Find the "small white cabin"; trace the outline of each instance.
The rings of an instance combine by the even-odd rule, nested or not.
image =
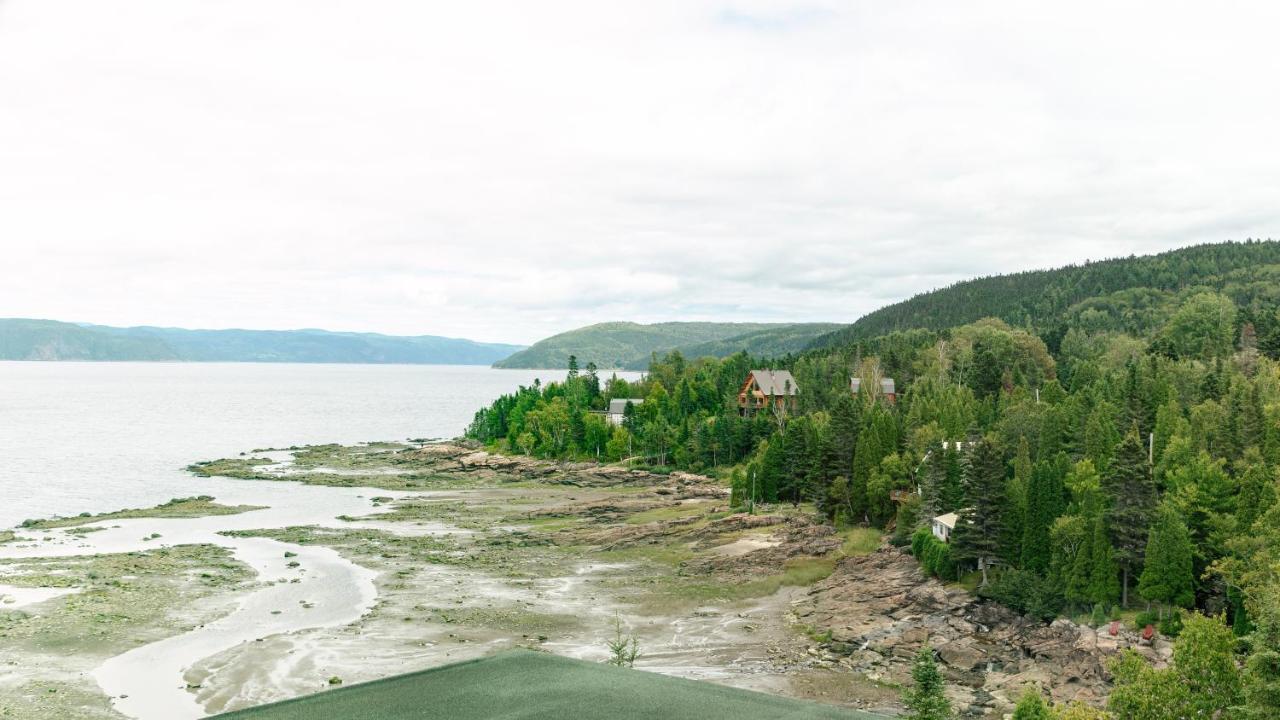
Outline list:
[[[931,522],[932,531],[935,536],[944,542],[948,542],[950,535],[954,530],[958,519],[957,513],[951,512],[933,518]]]

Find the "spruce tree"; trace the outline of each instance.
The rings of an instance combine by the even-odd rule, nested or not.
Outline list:
[[[1031,490],[1033,467],[1031,460],[1029,444],[1025,436],[1021,436],[1017,452],[1013,462],[1013,474],[1006,483],[1003,532],[1001,540],[1002,556],[1006,563],[1013,565],[1023,564],[1023,545],[1025,538],[1025,526],[1028,508],[1031,502]]]
[[[1090,602],[1097,604],[1110,605],[1114,603],[1121,590],[1117,576],[1114,554],[1103,516],[1099,515],[1094,518],[1090,544],[1088,585],[1086,594]]]
[[[1006,506],[1005,493],[1004,462],[993,443],[985,439],[975,443],[967,455],[964,470],[965,507],[960,510],[957,524],[952,537],[953,552],[957,560],[974,562],[982,573],[982,586],[988,583],[988,567],[999,557],[1003,513]]]
[[[908,712],[902,716],[904,720],[950,720],[952,716],[950,703],[945,694],[945,684],[936,662],[932,648],[925,646],[917,654],[911,671],[913,682],[912,686],[903,690],[903,702]]]
[[[1193,550],[1189,532],[1178,511],[1166,502],[1159,507],[1155,521],[1151,526],[1147,543],[1143,571],[1139,580],[1138,590],[1142,597],[1153,602],[1182,607],[1190,607],[1194,600],[1194,587]]]
[[[1135,427],[1126,435],[1118,447],[1113,460],[1104,474],[1104,490],[1110,502],[1107,518],[1116,561],[1122,572],[1122,604],[1127,606],[1130,577],[1136,574],[1141,565],[1151,518],[1156,508],[1156,492],[1147,463],[1147,455]]]
[[[1058,475],[1058,468],[1050,462],[1039,462],[1033,469],[1026,499],[1026,510],[1023,537],[1021,545],[1021,560],[1023,568],[1042,575],[1047,572],[1051,558],[1050,531],[1054,521],[1062,511],[1062,479]]]
[[[940,444],[930,450],[919,478],[921,501],[919,517],[919,524],[924,527],[935,517],[949,511],[944,508],[942,495],[946,481],[945,451]]]

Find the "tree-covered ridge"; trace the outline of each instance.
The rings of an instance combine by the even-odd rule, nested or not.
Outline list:
[[[686,357],[693,358],[705,356],[726,357],[742,350],[757,355],[778,356],[803,350],[817,337],[840,326],[821,323],[797,324],[684,322],[645,324],[626,322],[611,322],[592,325],[551,336],[494,364],[502,368],[561,368],[569,354],[577,357],[582,364],[591,363],[601,368],[645,369],[655,353],[661,355],[678,350]]]
[[[471,435],[514,451],[546,457],[633,459],[652,465],[720,473],[731,484],[732,504],[745,510],[761,503],[807,504],[832,523],[893,529],[895,541],[909,545],[930,573],[975,584],[979,593],[1045,621],[1063,614],[1104,622],[1120,617],[1147,623],[1176,635],[1187,612],[1201,612],[1240,637],[1240,656],[1214,639],[1210,661],[1242,666],[1239,690],[1206,700],[1189,696],[1185,704],[1222,713],[1233,703],[1255,708],[1254,717],[1280,717],[1280,473],[1280,348],[1269,342],[1278,307],[1268,293],[1266,267],[1240,271],[1219,293],[1198,286],[1177,294],[1175,304],[1139,331],[1080,322],[1086,313],[1075,315],[1053,345],[1035,331],[990,318],[945,329],[905,331],[769,362],[738,356],[688,361],[677,352],[653,363],[644,381],[629,383],[573,372],[568,382],[524,389],[478,414]],[[801,390],[796,409],[739,416],[735,393],[749,370],[765,367],[790,370]],[[1129,659],[1116,668],[1126,687],[1116,707],[1141,705],[1148,689],[1182,676],[1138,672]],[[637,398],[620,428],[591,413],[613,398]],[[951,511],[959,516],[949,543],[931,534],[929,519]],[[897,402],[873,394],[881,376],[897,380]],[[1160,719],[1177,717],[1155,702],[1149,715],[1117,715]],[[1249,306],[1240,307],[1227,292],[1248,287]],[[849,376],[864,378],[860,396],[850,393]]]
[[[1280,294],[1280,242],[1267,240],[1200,245],[1149,256],[1119,258],[1059,268],[971,279],[878,309],[849,326],[814,340],[814,347],[836,347],[883,336],[896,331],[919,329],[938,331],[994,316],[1013,325],[1032,328],[1049,338],[1060,337],[1070,326],[1092,331],[1104,329],[1143,334],[1160,324],[1183,295],[1198,288],[1221,291],[1243,309],[1258,303],[1274,305]]]
[[[256,330],[193,330],[174,328],[140,327],[120,328],[42,320],[0,319],[0,360],[171,361],[216,362],[385,363],[424,364],[468,364],[487,365],[520,349],[521,346],[475,342],[470,340],[428,336],[392,336],[370,333],[349,333],[314,330],[266,331]]]

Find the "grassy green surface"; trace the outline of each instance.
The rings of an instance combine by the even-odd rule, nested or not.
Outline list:
[[[486,658],[329,691],[279,703],[215,716],[223,720],[428,720],[432,719],[467,720],[642,720],[871,720],[880,716],[705,683],[564,658],[540,652],[517,650]]]
[[[91,523],[112,520],[146,518],[185,518],[237,514],[262,509],[266,506],[239,505],[231,506],[219,504],[210,495],[185,498],[176,498],[152,508],[138,509],[128,509],[94,515],[87,512],[75,517],[25,520],[20,526],[27,529],[53,529],[74,527]]]

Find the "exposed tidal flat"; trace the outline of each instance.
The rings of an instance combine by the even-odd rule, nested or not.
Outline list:
[[[748,687],[806,694],[801,678],[815,673],[789,611],[807,584],[830,573],[843,539],[790,537],[785,514],[755,520],[727,512],[727,488],[712,479],[676,473],[666,476],[596,465],[565,465],[499,456],[449,444],[375,443],[259,451],[191,464],[193,488],[217,478],[218,493],[101,515],[29,522],[0,547],[0,583],[56,594],[0,607],[0,718],[190,718],[450,662],[521,644],[573,657],[603,660],[615,617],[641,639],[641,667]],[[888,690],[870,683],[855,698],[873,702]]]

